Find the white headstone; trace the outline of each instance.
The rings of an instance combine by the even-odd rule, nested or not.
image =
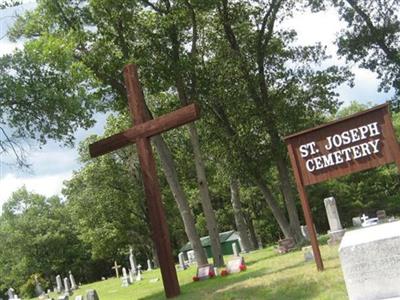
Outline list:
[[[56,278],[57,287],[56,290],[57,288],[57,293],[61,293],[64,289],[62,282],[61,276],[59,275],[57,275]]]
[[[191,251],[187,251],[186,255],[187,254],[189,264],[191,264],[195,262],[195,254],[194,250],[189,250]]]
[[[122,278],[122,287],[128,287],[129,285],[129,277],[127,271],[125,267],[123,267],[122,270],[123,275]]]
[[[306,262],[311,261],[315,260],[314,259],[313,251],[311,246],[307,246],[302,248],[302,251],[304,255],[304,259]]]
[[[151,271],[152,270],[152,266],[151,261],[149,258],[147,261],[147,271]]]
[[[70,286],[69,284],[69,280],[66,276],[64,279],[64,282],[65,294],[70,294],[71,292]]]
[[[9,299],[13,299],[15,295],[15,290],[13,288],[9,288],[7,291],[7,296],[8,294]]]
[[[129,270],[129,279],[131,284],[133,284],[135,280],[134,276],[134,272],[131,270]]]
[[[130,256],[129,254],[130,269],[132,270],[133,274],[135,274],[137,269],[136,260],[133,253],[133,250],[130,246]]]
[[[79,295],[75,297],[75,300],[84,300],[82,295]]]
[[[242,257],[236,257],[226,263],[226,269],[228,273],[234,273],[241,272],[241,267],[245,265],[244,258]]]
[[[236,242],[235,242],[233,243],[232,244],[232,248],[234,257],[235,256],[240,256],[239,253]]]
[[[348,232],[345,234],[339,249],[340,259],[346,285],[348,294],[350,300],[371,300],[386,299],[400,297],[400,222],[393,222]]]
[[[339,242],[342,238],[345,232],[342,227],[337,209],[336,202],[334,197],[324,198],[324,202],[329,223],[330,229],[328,232],[330,239],[327,244],[335,244]]]
[[[362,223],[362,221],[360,217],[353,217],[352,220],[353,226],[356,227],[361,227]]]
[[[187,268],[184,257],[184,253],[182,252],[181,251],[178,255],[179,264],[181,269],[184,270]]]
[[[363,214],[361,218],[362,222],[364,223],[370,218],[364,214]]]
[[[86,300],[99,300],[99,297],[96,291],[97,290],[88,290],[86,296]]]
[[[69,277],[71,284],[71,289],[73,290],[77,290],[79,288],[75,281],[74,277],[71,271],[69,271]]]
[[[141,271],[142,266],[139,264],[137,267],[137,272],[136,281],[140,281],[142,280]]]

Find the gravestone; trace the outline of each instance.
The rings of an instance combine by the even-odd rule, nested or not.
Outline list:
[[[69,296],[67,295],[62,295],[58,297],[58,300],[69,300]]]
[[[358,230],[347,232],[344,236],[339,249],[339,254],[344,277],[348,294],[350,300],[369,300],[388,299],[400,296],[400,223],[398,220],[397,222],[387,223],[375,226],[367,227]]]
[[[197,275],[196,277],[200,280],[207,279],[215,276],[215,274],[214,267],[211,265],[205,265],[197,268]]]
[[[141,268],[142,270],[142,266],[139,264],[137,267],[137,272],[136,281],[141,281],[142,279],[141,272],[142,274]]]
[[[86,296],[86,300],[99,300],[99,297],[96,291],[97,290],[88,290]]]
[[[306,262],[311,261],[315,260],[314,259],[314,256],[313,251],[311,246],[307,246],[302,248],[302,251],[304,255],[304,259]]]
[[[58,293],[61,294],[64,289],[62,282],[61,276],[59,275],[57,275],[56,278],[57,288],[56,286],[57,292]]]
[[[240,256],[239,253],[237,246],[238,245],[234,242],[232,245],[233,255],[236,256]]]
[[[305,239],[305,240],[310,241],[310,237],[308,229],[306,225],[302,225],[300,226],[301,232],[302,234]]]
[[[72,295],[72,292],[69,284],[69,280],[66,276],[64,279],[64,284],[65,294],[70,295]]]
[[[387,218],[386,211],[384,210],[378,210],[376,213],[378,220],[379,223],[385,222]]]
[[[137,266],[135,256],[134,256],[132,247],[130,247],[130,252],[129,256],[130,268],[134,276],[136,274]]]
[[[71,289],[73,290],[77,290],[79,288],[77,284],[76,283],[75,279],[71,271],[69,271],[69,277],[71,284]]]
[[[75,300],[84,300],[83,296],[81,295],[77,295],[75,298]]]
[[[35,290],[36,296],[42,296],[40,295],[45,294],[38,279],[38,276],[36,275],[34,276],[35,282]]]
[[[278,241],[278,249],[277,249],[279,253],[284,254],[282,253],[286,253],[294,249],[296,245],[294,239],[292,238],[285,238],[287,239],[282,239]]]
[[[338,244],[341,240],[345,232],[342,227],[337,209],[336,202],[334,197],[324,198],[324,202],[329,223],[330,229],[328,232],[328,234],[330,238],[328,241],[328,245],[333,245]]]
[[[245,266],[244,258],[239,256],[236,257],[229,261],[228,262],[226,266],[226,269],[229,274],[233,273],[237,273],[242,271],[243,266]]]
[[[187,265],[186,265],[184,257],[184,253],[182,252],[181,251],[178,255],[179,264],[181,269],[184,270],[188,269],[187,268]]]
[[[187,253],[188,261],[190,265],[194,263],[195,261],[195,254],[194,250],[189,250],[191,251],[187,251]]]
[[[309,231],[307,225],[301,225],[300,228],[302,235],[306,241],[310,241],[310,236]],[[315,224],[313,224],[315,232],[317,232],[316,229]]]
[[[7,296],[10,298],[8,299],[13,299],[15,296],[15,291],[11,286],[7,291]]]
[[[353,217],[352,220],[353,226],[356,227],[361,227],[362,225],[362,221],[360,217]]]
[[[121,268],[121,265],[118,265],[116,261],[114,261],[114,266],[111,268],[114,269],[116,274],[116,278],[119,278],[119,268]]]
[[[130,284],[133,284],[135,280],[133,271],[131,270],[129,270],[129,278]]]
[[[128,287],[129,285],[129,277],[127,271],[125,267],[123,267],[122,270],[123,275],[122,278],[122,287]]]
[[[150,259],[147,259],[147,271],[151,271],[152,270],[152,266],[151,261]]]

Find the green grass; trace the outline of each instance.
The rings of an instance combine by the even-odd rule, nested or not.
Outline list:
[[[347,299],[347,296],[339,261],[337,247],[322,246],[321,251],[325,266],[325,272],[317,272],[315,262],[304,262],[303,253],[298,251],[282,255],[276,254],[272,247],[243,255],[248,267],[247,271],[222,277],[197,282],[193,282],[192,278],[196,272],[196,268],[192,267],[184,271],[178,271],[178,276],[181,287],[181,296],[176,299],[189,300],[204,299],[228,299],[232,300],[247,299],[277,299],[281,300],[290,299],[300,300],[321,299],[330,299],[334,300]],[[75,299],[75,295],[85,294],[87,289],[96,289],[101,300],[165,299],[161,276],[158,270],[143,273],[143,281],[134,284],[126,288],[122,288],[120,279],[111,279],[82,286],[70,299]],[[153,278],[160,278],[155,284],[148,281]],[[231,257],[225,257],[226,262]]]

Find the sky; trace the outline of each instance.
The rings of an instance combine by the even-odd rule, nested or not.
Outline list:
[[[65,148],[51,141],[40,149],[32,140],[28,155],[31,166],[30,172],[22,171],[4,164],[7,158],[0,156],[0,207],[16,190],[25,185],[28,190],[47,196],[60,195],[64,181],[71,178],[73,170],[78,170],[80,166],[76,148]],[[316,14],[300,13],[283,26],[294,27],[298,33],[298,43],[311,45],[318,42],[328,47],[328,53],[333,57],[329,60],[329,64],[343,65],[347,63],[336,56],[336,48],[333,44],[337,33],[343,26],[334,10],[330,10]],[[340,99],[346,104],[354,100],[379,104],[389,100],[391,95],[377,92],[378,83],[374,74],[366,70],[359,69],[354,65],[350,65],[355,76],[355,85],[353,89],[345,85],[339,87],[337,91],[340,95]],[[15,15],[27,9],[33,9],[35,5],[34,1],[26,1],[22,7],[0,11],[0,38],[6,34],[8,28],[15,19]],[[75,136],[77,144],[91,134],[102,134],[106,116],[98,114],[96,116],[97,122],[95,126],[88,130],[78,130]],[[12,43],[6,38],[1,38],[0,43],[0,56],[11,52],[17,47],[22,47],[22,42]]]

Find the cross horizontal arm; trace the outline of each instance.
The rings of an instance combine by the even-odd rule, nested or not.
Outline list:
[[[157,118],[135,126],[123,132],[114,135],[89,145],[89,151],[92,158],[108,153],[134,143],[137,138],[149,137],[160,134],[168,130],[194,121],[199,118],[200,114],[198,105],[194,104],[189,105],[167,114]]]

